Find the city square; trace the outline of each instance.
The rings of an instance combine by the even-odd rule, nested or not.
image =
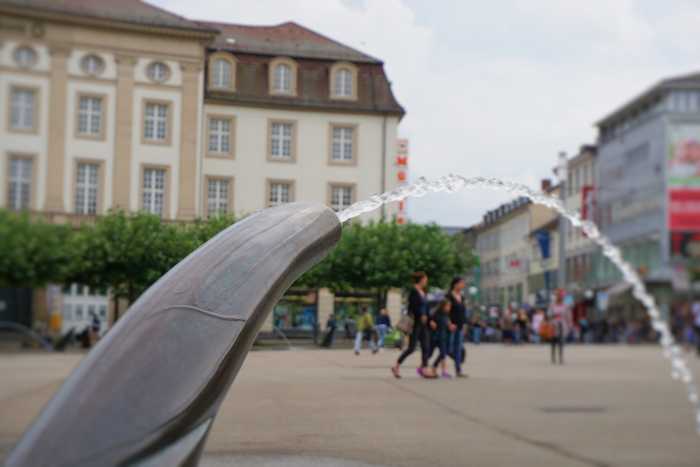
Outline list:
[[[530,466],[696,466],[700,455],[700,445],[683,387],[672,380],[658,346],[568,346],[565,366],[551,366],[545,346],[504,346],[490,345],[468,346],[467,379],[430,381],[419,379],[412,370],[418,360],[408,360],[402,380],[395,380],[388,370],[397,353],[390,349],[373,356],[366,350],[356,357],[350,349],[326,350],[278,350],[252,351],[221,409],[209,437],[202,465],[282,466],[286,465],[393,466],[511,465]],[[81,353],[54,354],[34,352],[1,354],[0,374],[13,376],[0,382],[0,456],[1,460],[70,371],[85,356]],[[699,359],[692,358],[693,371],[700,370]]]

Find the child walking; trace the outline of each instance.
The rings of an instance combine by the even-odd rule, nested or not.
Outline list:
[[[453,377],[448,373],[446,359],[448,352],[450,333],[456,328],[450,319],[451,303],[449,299],[443,299],[438,306],[433,315],[431,322],[431,327],[434,332],[434,339],[435,345],[439,350],[439,354],[433,363],[434,372],[440,365],[441,369],[441,375],[444,379]]]

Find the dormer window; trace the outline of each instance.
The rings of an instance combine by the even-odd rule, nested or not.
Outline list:
[[[235,90],[235,71],[236,63],[234,58],[228,54],[221,52],[210,55],[209,61],[209,87],[218,90],[226,90],[231,91]]]
[[[349,63],[338,63],[332,66],[330,76],[330,97],[334,99],[342,99],[353,100],[357,99],[357,70],[355,66]]]
[[[287,64],[279,64],[275,66],[273,74],[273,91],[281,93],[291,93],[291,67]]]
[[[289,59],[279,58],[272,61],[270,65],[270,93],[280,95],[296,95],[296,80],[297,68],[296,63]]]
[[[338,97],[351,97],[353,88],[352,84],[352,73],[349,69],[345,68],[341,68],[336,72],[334,85],[335,87],[335,95]]]

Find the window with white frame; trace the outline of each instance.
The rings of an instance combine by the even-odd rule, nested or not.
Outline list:
[[[208,150],[212,153],[216,153],[227,154],[231,152],[231,119],[227,118],[211,117],[209,119],[209,135]]]
[[[212,73],[211,82],[212,86],[218,88],[232,88],[232,65],[228,60],[221,58],[217,58],[213,60],[212,67],[210,71]]]
[[[229,180],[225,179],[209,179],[207,187],[207,210],[208,216],[223,215],[229,213]]]
[[[270,155],[272,159],[292,160],[292,153],[293,123],[276,122],[271,123],[270,136]]]
[[[98,190],[98,174],[99,168],[98,164],[92,163],[80,163],[77,165],[75,189],[75,214],[82,214],[93,215],[97,214]]]
[[[81,60],[81,68],[83,72],[89,75],[95,76],[101,74],[104,69],[105,64],[102,58],[97,55],[93,54],[89,54],[84,56]]]
[[[347,68],[340,68],[336,70],[334,84],[334,95],[338,97],[352,97],[353,93],[353,76],[352,71]]]
[[[165,63],[161,62],[154,62],[149,64],[146,71],[147,76],[153,81],[160,83],[165,81],[169,78],[170,74],[170,69]]]
[[[35,114],[36,98],[35,90],[23,88],[13,88],[11,92],[10,127],[15,130],[30,130],[34,129],[36,116]]]
[[[334,161],[345,162],[349,162],[353,160],[353,146],[354,128],[350,127],[334,126],[332,130],[332,150],[331,159]]]
[[[149,102],[145,105],[144,128],[144,139],[148,141],[160,142],[164,142],[167,140],[168,132],[168,105],[164,103],[157,103]]]
[[[292,67],[288,64],[282,63],[275,65],[273,72],[273,91],[279,93],[292,94]]]
[[[31,198],[32,177],[33,169],[33,162],[31,158],[11,157],[9,167],[8,200],[8,208],[15,210],[24,210],[30,208]]]
[[[37,59],[37,55],[36,51],[32,48],[28,46],[20,46],[15,49],[13,56],[15,62],[19,67],[26,68],[32,67],[36,63]]]
[[[143,173],[142,200],[142,209],[149,213],[162,216],[164,212],[164,206],[166,186],[165,185],[166,174],[165,169],[149,168],[144,168]]]
[[[269,187],[269,191],[268,202],[270,206],[274,206],[291,202],[292,200],[292,187],[291,183],[287,182],[270,182]]]
[[[80,96],[79,100],[78,119],[78,134],[86,136],[98,136],[101,134],[102,124],[102,98],[95,96]]]
[[[339,211],[345,209],[351,205],[353,201],[353,187],[348,185],[332,185],[331,188],[331,198],[330,202],[332,210]]]

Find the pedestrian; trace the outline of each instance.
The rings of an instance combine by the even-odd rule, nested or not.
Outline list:
[[[529,342],[529,321],[527,313],[524,308],[520,307],[517,312],[517,316],[515,325],[517,329],[517,343],[525,342]]]
[[[409,294],[408,301],[408,314],[413,320],[413,328],[410,334],[408,346],[401,354],[396,363],[391,369],[392,373],[396,378],[400,378],[400,365],[416,350],[416,346],[420,344],[421,354],[421,363],[416,372],[421,376],[427,378],[437,377],[428,366],[428,361],[430,350],[430,335],[428,325],[428,312],[426,292],[427,290],[428,278],[427,274],[421,271],[413,273],[412,277],[413,285]]]
[[[694,301],[691,308],[693,320],[693,326],[695,333],[695,340],[697,355],[700,359],[700,301]]]
[[[383,349],[385,336],[391,328],[391,321],[390,317],[386,308],[382,308],[376,322],[376,327],[378,339],[377,346],[379,349]]]
[[[501,320],[501,324],[502,338],[503,343],[513,343],[514,339],[514,317],[510,305],[504,310]]]
[[[534,314],[532,319],[531,326],[531,331],[532,339],[534,343],[539,343],[540,341],[541,326],[544,321],[545,316],[544,309],[538,308]]]
[[[441,368],[441,374],[442,378],[451,378],[451,375],[447,372],[446,365],[446,358],[448,354],[448,350],[451,334],[455,332],[456,327],[451,320],[451,316],[452,302],[448,299],[443,299],[439,304],[431,318],[430,325],[433,331],[435,348],[439,349],[439,354],[432,364],[433,370],[436,374],[439,365]]]
[[[321,345],[323,347],[327,348],[331,348],[333,344],[334,340],[334,336],[337,328],[337,322],[334,313],[331,313],[328,319],[326,326],[326,334]]]
[[[355,356],[360,354],[362,341],[367,339],[374,355],[378,350],[374,337],[374,320],[367,306],[363,306],[361,309],[361,315],[358,320],[355,338],[354,349]]]
[[[566,337],[572,324],[572,317],[570,307],[564,303],[565,291],[561,288],[556,294],[554,303],[549,306],[549,315],[550,321],[553,326],[553,336],[550,341],[551,343],[551,360],[552,364],[556,364],[556,355],[558,354],[559,364],[563,364],[564,345]]]
[[[466,285],[464,279],[460,277],[454,277],[451,282],[449,292],[446,297],[450,304],[450,321],[453,326],[449,336],[449,351],[454,361],[456,377],[461,378],[467,377],[462,370],[462,363],[466,356],[463,352],[465,339],[467,316],[467,312],[462,293]]]
[[[479,345],[481,341],[481,336],[484,329],[484,324],[479,314],[475,314],[472,318],[470,327],[472,335],[472,342],[477,345]]]

